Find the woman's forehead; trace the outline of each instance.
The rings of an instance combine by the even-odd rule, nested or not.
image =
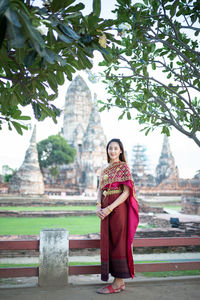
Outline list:
[[[111,142],[109,145],[109,147],[119,147],[120,148],[119,144],[116,142]]]

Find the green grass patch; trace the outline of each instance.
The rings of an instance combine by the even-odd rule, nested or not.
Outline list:
[[[146,225],[142,224],[140,225],[139,223],[138,228],[144,228],[142,229],[149,228],[157,228],[158,226],[154,224],[144,224]]]
[[[142,264],[146,263],[144,264],[149,263],[164,263],[169,262],[165,260],[159,261],[157,260],[155,261],[156,260],[152,261],[147,260],[149,261],[134,261],[134,264]]]
[[[182,207],[179,205],[164,205],[163,208],[166,209],[164,208],[169,209],[171,209],[177,211],[181,211]]]
[[[83,266],[94,265],[99,265],[102,263],[98,262],[69,262],[69,266],[74,266],[79,265]]]
[[[172,271],[156,272],[150,272],[140,273],[136,273],[136,275],[138,274],[139,276],[139,274],[146,277],[162,277],[179,276],[193,276],[200,275],[200,270],[182,270],[178,271]]]
[[[100,219],[96,216],[71,216],[69,217],[37,217],[39,218],[32,217],[28,218],[22,217],[17,218],[13,217],[4,217],[0,218],[0,235],[34,235],[39,234],[42,229],[47,228],[66,228],[71,235],[79,234],[100,233]]]
[[[0,268],[6,268],[21,267],[37,267],[40,265],[36,264],[15,264],[11,263],[13,264],[0,264]]]
[[[147,204],[151,207],[161,207],[165,209],[171,209],[177,211],[181,211],[182,208],[181,205],[177,205],[162,203],[157,203],[159,204],[153,203],[152,203]]]
[[[87,210],[96,211],[96,206],[2,206],[1,205],[0,210],[5,211],[5,210],[10,211],[47,211],[83,211]]]

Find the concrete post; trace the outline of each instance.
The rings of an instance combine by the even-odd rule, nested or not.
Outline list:
[[[40,253],[39,258],[39,277],[38,282],[39,286],[64,286],[68,284],[68,261],[69,247],[68,230],[60,228],[62,229],[45,229],[40,232],[40,245],[39,249]]]

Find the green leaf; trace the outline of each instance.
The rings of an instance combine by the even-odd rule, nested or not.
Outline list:
[[[106,107],[107,106],[104,106],[100,108],[99,111],[100,112],[104,111]]]
[[[9,21],[11,23],[15,26],[20,28],[21,26],[21,25],[18,18],[17,14],[10,8],[9,7],[6,11],[5,15]]]
[[[168,136],[170,136],[170,131],[168,127],[167,126],[163,126],[162,129],[161,133],[163,133],[167,135]]]
[[[58,33],[58,35],[59,39],[60,39],[67,44],[74,42],[72,41],[74,40],[65,35]]]
[[[57,88],[58,88],[57,84],[56,77],[53,73],[49,73],[48,76],[47,80],[49,84],[49,85],[54,92],[57,92]]]
[[[38,103],[34,102],[32,102],[32,106],[34,113],[35,118],[38,120],[40,120],[41,116],[41,109]]]
[[[33,45],[36,47],[37,45],[37,47],[36,51],[39,52],[38,45],[43,49],[46,47],[45,43],[42,36],[39,31],[35,29],[35,28],[31,23],[28,17],[23,11],[19,11],[19,14],[22,18],[28,31],[30,35],[30,38],[35,42],[37,42]]]
[[[181,16],[184,12],[184,7],[181,7],[177,13],[176,14],[177,17]]]
[[[152,69],[155,70],[156,70],[156,63],[154,61],[152,64]]]
[[[171,78],[172,74],[173,73],[169,73],[167,76],[168,79]]]
[[[50,63],[51,64],[55,63],[54,62],[55,56],[54,52],[50,51],[52,50],[46,49],[46,51],[44,51],[44,59]]]
[[[67,78],[70,82],[72,79],[72,75],[71,71],[69,71],[66,67],[65,69],[65,73],[67,76]],[[81,69],[82,69],[82,68],[81,67]]]
[[[91,69],[93,65],[92,64],[89,59],[85,56],[83,52],[79,51],[78,51],[77,55],[81,62],[82,62],[83,66],[83,68],[87,68]]]
[[[138,8],[144,8],[144,5],[141,3],[137,3],[133,5],[135,6],[133,7]]]
[[[184,103],[179,99],[177,99],[177,102],[178,106],[184,109],[185,107]]]
[[[27,68],[29,68],[34,62],[37,55],[37,52],[34,50],[30,51],[24,58],[24,63]]]
[[[151,129],[152,128],[148,128],[145,132],[145,136],[147,136],[149,132]]]
[[[56,77],[57,81],[57,82],[59,85],[63,85],[65,81],[63,72],[61,71],[57,71]]]
[[[174,5],[171,5],[170,12],[172,18],[174,15],[175,15],[178,3],[179,3],[179,0],[177,2],[177,0],[172,4]]]
[[[21,34],[20,29],[12,24],[13,23],[8,22],[7,28],[9,37],[10,38],[10,42],[12,47],[21,48],[24,46],[24,40],[25,42],[23,35]]]
[[[20,123],[13,121],[11,121],[11,122],[15,128],[18,133],[18,134],[23,135],[22,128],[21,130],[22,125]]]
[[[75,40],[79,40],[80,38],[80,36],[70,27],[64,24],[60,23],[59,22],[58,27],[61,31],[62,33]]]
[[[51,10],[54,12],[56,12],[60,10],[60,9],[64,9],[76,1],[74,0],[54,0],[51,2],[50,0],[51,6]]]
[[[131,120],[131,115],[129,111],[127,113],[127,119],[130,120]]]
[[[8,128],[11,132],[12,130],[12,128],[10,122],[8,122]]]
[[[101,8],[101,0],[93,0],[93,13],[97,16],[99,17],[100,16]]]
[[[31,117],[27,116],[20,116],[16,119],[21,120],[31,120]]]
[[[118,117],[118,121],[119,120],[123,119],[125,112],[125,111]]]
[[[84,9],[85,7],[86,6],[82,3],[80,3],[74,6],[69,7],[66,11],[66,13],[72,12],[76,12]]]

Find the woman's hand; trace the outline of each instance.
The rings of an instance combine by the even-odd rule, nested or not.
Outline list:
[[[100,219],[102,220],[109,215],[111,211],[106,207],[107,208],[103,208],[97,207],[97,208],[96,212]]]

